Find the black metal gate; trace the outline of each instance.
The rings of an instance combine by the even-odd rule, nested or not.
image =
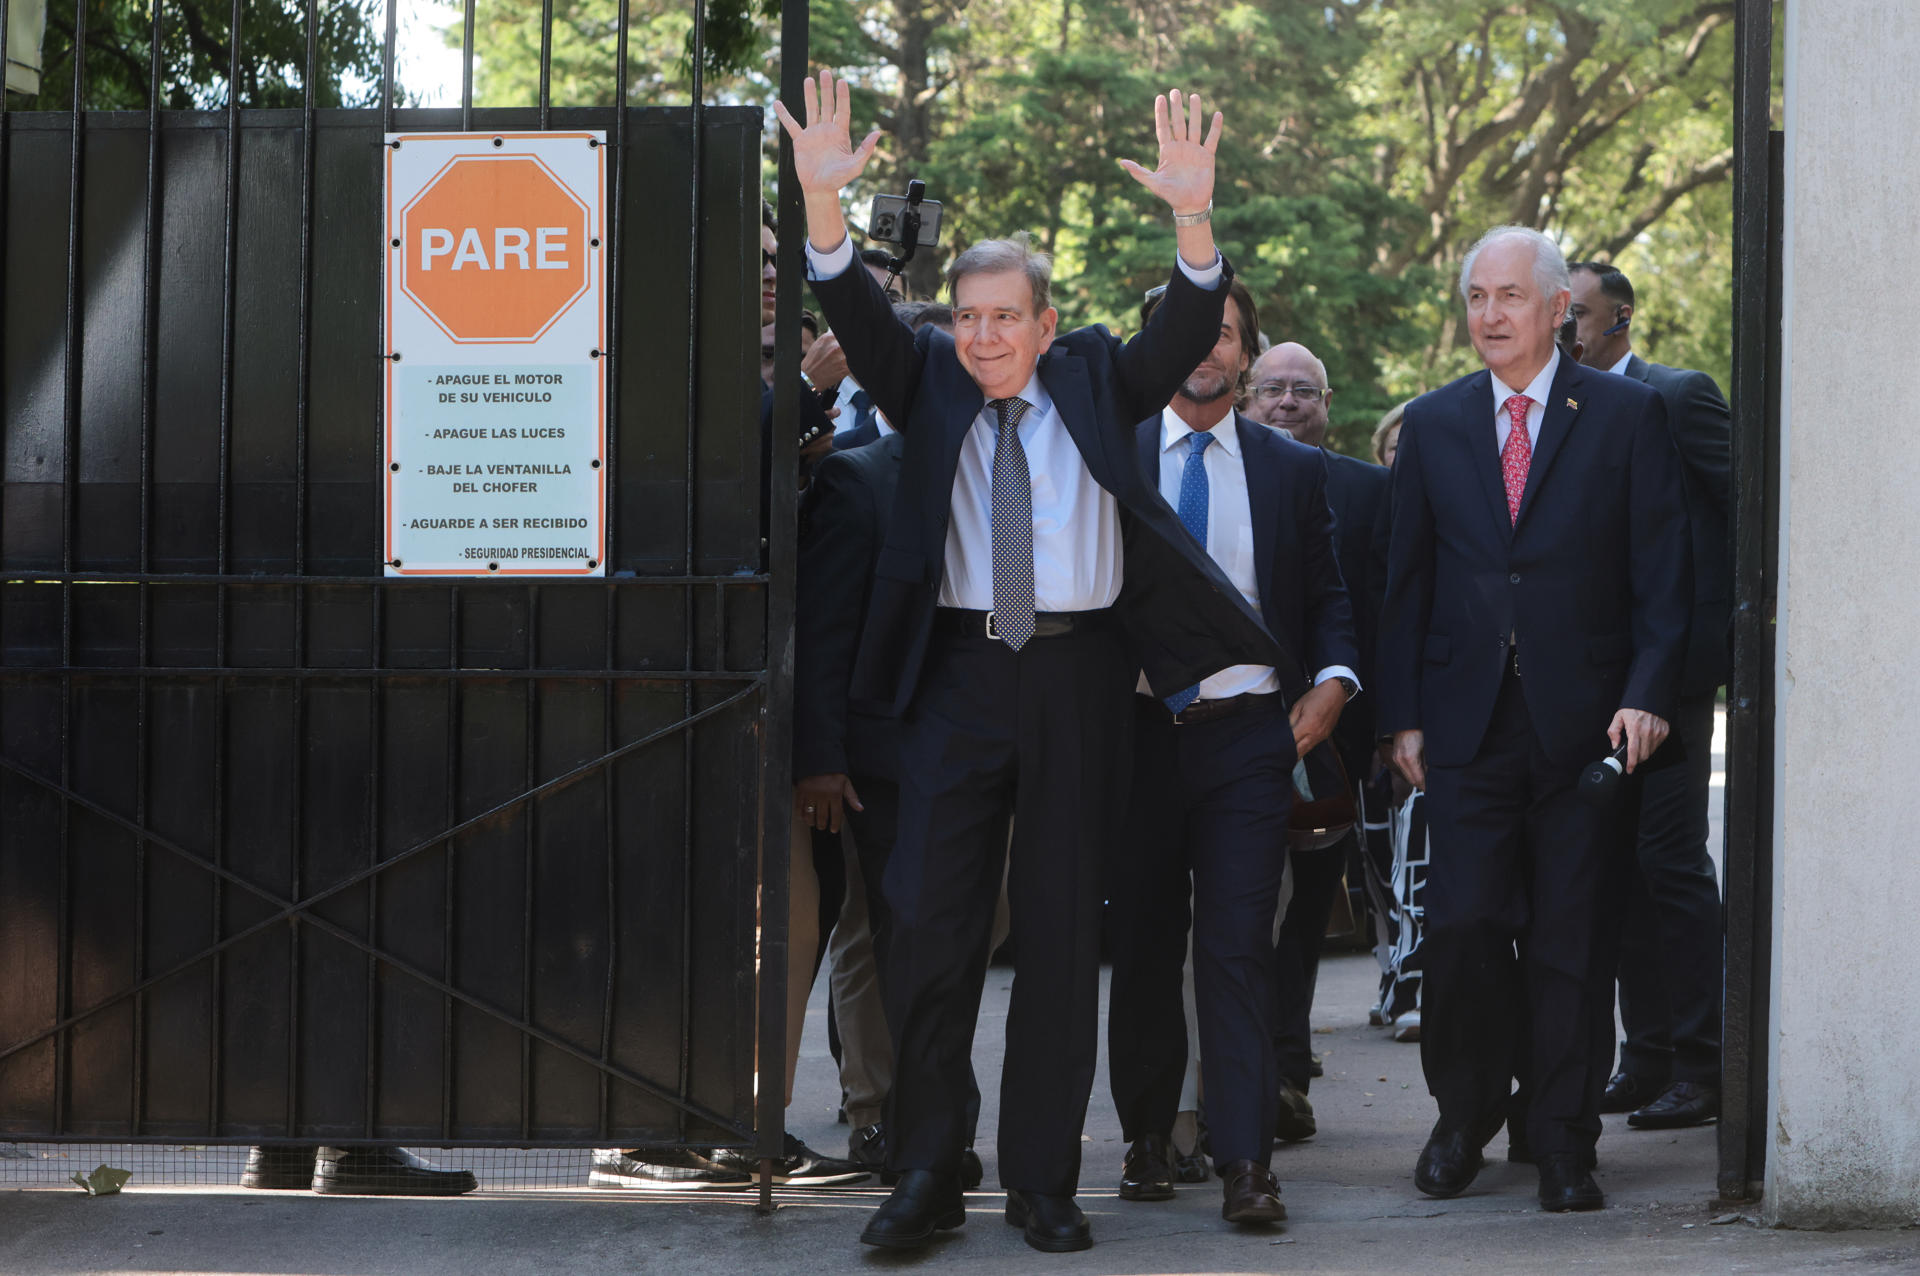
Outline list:
[[[3,465],[0,489],[0,1134],[38,1139],[372,1142],[453,1145],[780,1144],[780,1083],[755,1085],[756,986],[785,985],[785,739],[791,575],[770,569],[792,515],[791,484],[767,484],[759,419],[756,293],[761,111],[701,106],[679,109],[560,109],[549,103],[544,38],[540,105],[522,110],[473,110],[470,61],[460,110],[395,109],[391,4],[380,109],[315,108],[315,0],[309,0],[305,107],[162,113],[158,2],[148,112],[90,113],[79,73],[71,111],[0,114]],[[611,141],[607,578],[551,582],[390,580],[381,576],[381,135],[384,130],[605,128]],[[621,4],[616,102],[626,102],[627,16]],[[792,444],[777,448],[772,472],[791,472]],[[238,66],[243,5],[234,4],[232,52]]]

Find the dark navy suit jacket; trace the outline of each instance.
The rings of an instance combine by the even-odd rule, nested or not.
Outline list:
[[[1617,708],[1634,708],[1671,718],[1685,653],[1692,602],[1689,531],[1679,463],[1660,397],[1636,380],[1580,367],[1562,356],[1549,396],[1516,522],[1510,520],[1497,444],[1491,376],[1485,369],[1416,399],[1406,410],[1391,486],[1392,532],[1376,674],[1380,732],[1423,729],[1429,765],[1463,766],[1477,755],[1501,687],[1511,634],[1517,636],[1524,693],[1535,734],[1555,764],[1577,769],[1608,751],[1604,733]]]
[[[1338,560],[1334,520],[1327,497],[1327,465],[1322,453],[1235,413],[1232,424],[1238,435],[1247,484],[1262,619],[1285,653],[1277,670],[1285,697],[1292,702],[1320,669],[1336,665],[1360,670],[1353,610]],[[1142,471],[1158,487],[1163,417],[1157,414],[1138,425],[1136,442]]]
[[[1117,499],[1122,520],[1124,577],[1118,608],[1134,656],[1157,694],[1169,695],[1229,665],[1277,663],[1278,653],[1271,635],[1141,472],[1132,449],[1134,424],[1161,410],[1218,339],[1231,267],[1214,289],[1202,289],[1175,268],[1162,303],[1140,333],[1125,344],[1101,326],[1060,335],[1038,361],[1037,372],[1094,480]],[[856,376],[906,441],[894,511],[879,559],[851,688],[856,705],[896,715],[903,713],[918,686],[943,576],[952,491],[962,446],[985,402],[982,392],[960,364],[950,335],[931,325],[916,333],[900,322],[870,272],[855,267],[812,286]]]

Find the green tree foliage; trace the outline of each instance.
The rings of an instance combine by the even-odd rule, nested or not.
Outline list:
[[[81,12],[85,14],[85,104],[92,109],[146,109],[150,104],[153,0],[49,0],[40,93],[36,97],[8,96],[11,109],[64,109],[73,103],[74,50]],[[162,108],[174,110],[225,106],[232,53],[231,0],[164,0],[161,14]],[[307,42],[305,0],[246,0],[241,15],[240,104],[247,108],[297,107],[303,105]],[[379,0],[318,0],[317,12],[316,104],[325,107],[367,105],[378,99],[384,11]]]

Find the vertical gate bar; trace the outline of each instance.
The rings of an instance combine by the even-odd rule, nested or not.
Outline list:
[[[5,72],[10,24],[10,0],[0,0],[0,249],[5,248],[8,226],[8,197],[10,189],[10,116],[6,109]],[[4,529],[5,455],[5,432],[4,395],[0,393],[0,529]],[[6,297],[5,251],[0,250],[0,298]],[[4,305],[0,305],[0,350],[4,350],[6,330]]]
[[[386,680],[376,672],[368,678],[369,740],[368,859],[370,868],[381,861],[384,758],[384,692]],[[371,957],[367,961],[365,1035],[367,1085],[364,1100],[366,1130],[370,1137],[374,1118],[373,1099],[375,1047],[375,973]],[[371,615],[372,665],[377,670],[385,667],[385,603],[388,585],[371,585]],[[368,878],[367,932],[369,944],[377,943],[378,874]]]
[[[691,578],[695,571],[697,437],[699,414],[700,287],[699,272],[702,248],[704,107],[704,0],[692,0],[693,20],[691,37],[690,110],[692,140],[690,161],[687,330],[688,334],[684,477],[684,573]],[[693,999],[694,869],[693,837],[694,727],[688,726],[682,739],[682,880],[684,884],[681,935],[680,990],[681,1050],[678,1094],[684,1099],[690,1097],[692,1062],[691,1019]],[[694,669],[696,597],[692,586],[682,592],[684,670]],[[683,683],[683,715],[691,718],[695,705],[694,686],[690,681]],[[686,1120],[683,1110],[679,1121],[684,1135]]]
[[[243,34],[244,0],[234,0],[231,6],[226,135],[222,293],[221,379],[219,390],[216,555],[218,573],[225,578],[229,570],[233,390],[236,319],[239,180],[241,49]],[[225,866],[227,753],[228,741],[225,698],[227,678],[214,676],[215,733],[215,806],[211,815],[214,863]],[[223,1036],[226,962],[223,952],[212,956],[212,992],[210,1004],[209,1135],[217,1135],[220,1129],[222,1074],[221,1040]],[[215,637],[215,666],[225,668],[228,662],[228,585],[216,584]],[[224,929],[224,886],[216,880],[213,884],[213,936],[218,941]]]
[[[69,216],[64,367],[62,558],[64,573],[74,572],[75,507],[77,503],[82,372],[81,206],[83,186],[86,48],[86,6],[76,4],[73,53],[74,76],[70,122]],[[55,1012],[60,1021],[69,1016],[72,978],[70,803],[61,802],[59,823],[60,855],[56,933],[57,950]],[[73,582],[62,582],[61,786],[71,792],[72,746]],[[65,1130],[71,1029],[55,1036],[54,1127],[56,1134]]]
[[[535,890],[535,829],[538,799],[525,802],[520,812],[523,823],[523,959],[520,1015],[523,1022],[532,1023]],[[536,680],[530,676],[524,680],[525,756],[523,792],[531,791],[538,783],[536,763],[538,708]],[[522,1033],[521,1139],[531,1139],[532,1079],[532,1037]],[[528,632],[527,669],[539,668],[537,660],[539,584],[528,584]]]
[[[463,744],[459,678],[446,678],[448,736],[445,811],[446,827],[452,827],[459,819],[459,775]],[[445,867],[443,882],[443,977],[449,986],[457,985],[455,962],[457,893],[455,879],[456,845],[450,841],[443,848]],[[443,994],[443,1046],[442,1137],[452,1139],[453,1099],[456,1053],[454,1049],[455,1002],[450,994]],[[449,670],[462,666],[460,587],[456,583],[449,588]]]
[[[462,72],[461,103],[461,131],[468,131],[472,129],[473,88],[473,78],[476,0],[463,0],[463,37],[461,54]]]
[[[394,131],[394,70],[397,39],[396,7],[400,0],[385,0],[385,27],[383,36],[381,94],[381,128],[383,134]]]
[[[785,986],[790,954],[788,926],[791,721],[787,711],[793,676],[793,593],[799,377],[803,218],[790,143],[783,132],[779,138],[778,216],[785,232],[778,236],[776,259],[776,346],[769,492],[765,658],[768,666],[760,708],[761,785],[760,850],[762,933],[757,1033],[763,1058],[772,1051],[784,1062],[787,1025]],[[784,0],[781,7],[780,94],[790,111],[801,105],[808,57],[808,6],[805,0]],[[779,1155],[784,1131],[784,1086],[767,1083],[764,1076],[757,1095],[757,1121],[763,1158]],[[762,1174],[761,1210],[772,1209],[770,1164]]]
[[[297,332],[294,546],[295,574],[304,578],[307,572],[306,541],[309,419],[310,415],[313,242],[313,193],[317,146],[318,0],[305,0],[306,43],[303,88],[299,302]],[[289,806],[288,899],[300,899],[303,893],[305,776],[303,753],[307,685],[304,679],[293,689],[292,760],[294,771]],[[288,949],[285,1134],[295,1137],[299,1121],[301,933],[298,914],[288,920]],[[306,667],[307,584],[295,586],[294,665]]]
[[[1727,692],[1726,787],[1724,791],[1725,963],[1722,1064],[1722,1111],[1717,1133],[1719,1194],[1726,1200],[1749,1200],[1755,1187],[1750,1169],[1764,1143],[1764,1123],[1752,1121],[1757,1089],[1765,1089],[1765,1050],[1754,1038],[1757,1000],[1764,998],[1770,963],[1756,952],[1757,874],[1771,826],[1761,826],[1762,786],[1770,782],[1760,769],[1764,681],[1774,676],[1764,631],[1773,619],[1765,607],[1766,390],[1769,246],[1777,228],[1770,226],[1768,136],[1771,124],[1772,68],[1772,0],[1742,0],[1735,14],[1734,331],[1731,400],[1735,418],[1732,435],[1734,659]]]
[[[617,15],[613,149],[612,209],[601,209],[608,259],[607,338],[600,369],[605,382],[606,418],[603,425],[606,460],[603,483],[613,489],[613,499],[606,501],[603,529],[603,575],[611,579],[618,567],[619,423],[621,419],[621,376],[623,368],[623,324],[626,168],[628,153],[628,75],[630,0],[619,0]],[[617,998],[620,924],[618,862],[616,768],[610,765],[602,777],[608,928],[608,946],[601,1030],[601,1060],[612,1058],[614,1010]],[[618,609],[615,589],[603,580],[604,668],[615,669],[618,661]],[[603,680],[603,753],[614,749],[616,702],[613,678]],[[602,1071],[599,1090],[600,1116],[603,1130],[610,1129],[610,1081]]]
[[[539,128],[544,131],[550,128],[551,104],[551,79],[553,0],[542,0],[541,33],[538,92]]]
[[[161,101],[164,90],[163,51],[165,4],[156,0],[151,13],[144,239],[142,269],[143,326],[142,333],[140,460],[141,472],[138,523],[138,569],[142,578],[137,588],[138,666],[150,669],[151,568],[150,549],[153,443],[156,415],[159,309],[157,272],[160,255],[161,161]],[[144,673],[137,678],[137,730],[136,825],[145,830],[149,816],[149,679]],[[144,1126],[146,1010],[148,998],[143,994],[133,998],[133,1044],[131,1069],[133,1131],[138,1136]],[[135,842],[135,900],[134,970],[136,983],[145,980],[147,903],[145,836]]]

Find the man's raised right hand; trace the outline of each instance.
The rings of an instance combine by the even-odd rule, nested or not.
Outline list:
[[[775,101],[775,113],[791,139],[797,178],[805,194],[830,193],[836,195],[862,173],[881,135],[877,129],[870,132],[856,150],[850,143],[850,87],[844,79],[837,82],[830,70],[821,69],[817,86],[811,77],[804,82],[805,127],[796,121],[783,102]]]

